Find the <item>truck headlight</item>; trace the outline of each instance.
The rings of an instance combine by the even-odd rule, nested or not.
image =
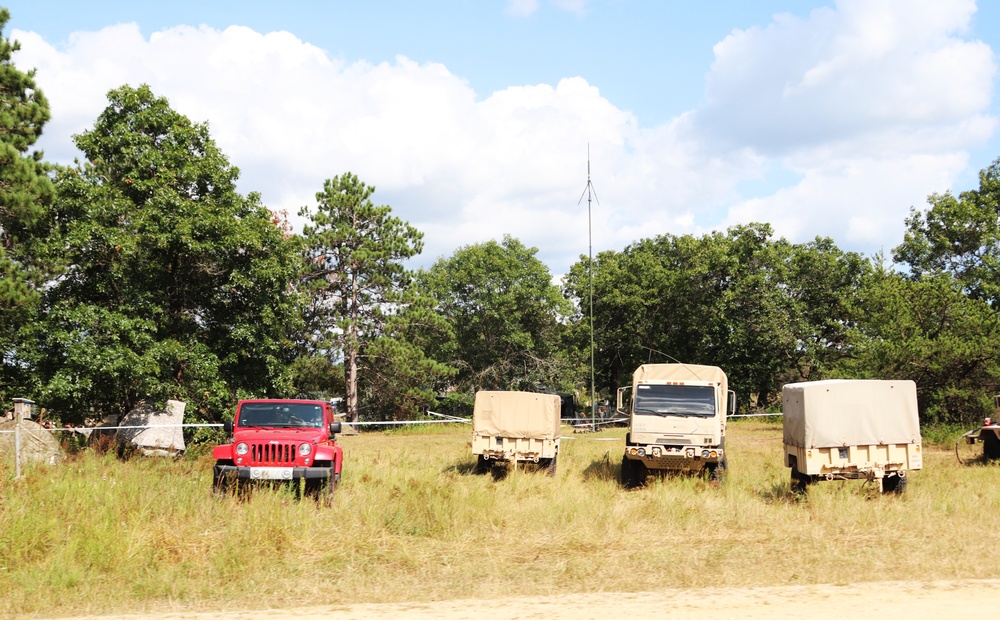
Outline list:
[[[249,446],[245,443],[241,442],[236,444],[236,453],[239,455],[246,455],[249,451]]]
[[[299,454],[304,457],[309,455],[312,451],[312,444],[307,442],[300,444],[299,449]]]

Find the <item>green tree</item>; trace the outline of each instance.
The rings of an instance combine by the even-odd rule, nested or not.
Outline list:
[[[842,376],[885,379],[911,379],[916,382],[921,415],[924,422],[962,423],[968,425],[977,422],[992,409],[991,396],[1000,388],[1000,319],[984,300],[970,298],[964,294],[961,283],[948,273],[928,274],[917,282],[880,265],[865,281],[860,293],[860,304],[865,310],[865,318],[851,329],[852,356],[841,361],[838,368]]]
[[[386,321],[378,337],[371,340],[364,349],[364,372],[359,389],[362,394],[371,419],[396,420],[411,419],[418,413],[429,408],[436,403],[438,393],[445,391],[456,372],[454,368],[436,360],[433,356],[447,347],[454,337],[446,320],[433,309],[433,300],[425,296],[418,296],[411,286],[402,302],[386,317]]]
[[[893,250],[895,262],[909,265],[911,278],[920,279],[924,274],[951,273],[970,296],[987,301],[996,309],[1000,309],[1000,157],[979,174],[979,189],[962,192],[956,197],[949,192],[929,196],[927,202],[931,207],[925,211],[911,210],[903,243]]]
[[[238,396],[282,394],[287,386],[283,374],[292,350],[286,335],[300,313],[288,287],[299,267],[295,245],[255,194],[242,196],[235,190],[238,173],[211,139],[207,125],[194,123],[170,108],[166,99],[155,97],[148,87],[122,87],[108,93],[109,103],[92,128],[74,138],[86,161],[58,175],[57,230],[53,242],[65,255],[68,267],[46,294],[45,314],[35,333],[42,344],[38,364],[45,383],[45,403],[73,421],[88,415],[122,414],[142,400],[180,399],[189,403],[187,412],[217,420]]]
[[[499,243],[492,241],[459,248],[450,258],[437,260],[431,268],[419,272],[418,277],[421,287],[436,300],[437,311],[445,317],[455,338],[449,349],[439,354],[441,359],[457,369],[456,384],[460,391],[471,394],[480,389],[568,389],[575,383],[568,357],[561,345],[564,329],[560,321],[573,310],[553,283],[549,269],[535,256],[538,248],[529,248],[508,235]]]
[[[35,83],[33,70],[24,73],[13,64],[13,55],[20,47],[18,42],[0,36],[0,410],[6,409],[5,403],[10,397],[27,396],[34,388],[23,350],[21,329],[33,320],[40,297],[40,292],[53,267],[46,262],[40,245],[48,236],[48,210],[53,194],[53,187],[39,151],[28,152],[41,134],[43,126],[50,118],[48,102]],[[10,19],[10,12],[0,7],[0,32]]]
[[[388,314],[404,301],[403,293],[410,278],[402,262],[422,252],[422,234],[414,227],[392,215],[389,205],[375,205],[370,199],[376,188],[362,183],[354,174],[346,173],[324,182],[323,190],[316,194],[316,212],[305,206],[298,213],[311,219],[303,230],[304,291],[309,300],[307,315],[307,333],[312,349],[334,358],[342,354],[345,373],[346,405],[348,421],[358,421],[359,361],[364,343],[373,341],[383,332]]]
[[[756,394],[758,404],[767,404],[785,379],[807,376],[826,369],[843,349],[853,304],[849,302],[867,263],[858,255],[841,253],[829,240],[819,239],[803,246],[773,239],[769,225],[753,224],[701,237],[665,235],[636,242],[623,251],[599,253],[594,268],[594,314],[599,382],[608,390],[627,383],[638,364],[675,361],[722,366],[743,403]],[[565,292],[582,306],[587,294],[586,261],[573,265],[565,281]]]

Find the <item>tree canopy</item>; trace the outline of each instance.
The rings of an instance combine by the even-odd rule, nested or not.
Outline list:
[[[322,191],[316,194],[316,211],[304,206],[299,214],[311,220],[304,226],[302,251],[305,267],[302,277],[303,289],[309,300],[307,316],[307,337],[313,350],[334,358],[343,355],[348,420],[358,420],[358,364],[363,344],[374,340],[382,331],[391,312],[405,301],[403,292],[410,277],[402,262],[422,252],[422,234],[414,227],[392,215],[389,205],[375,205],[370,199],[375,190],[349,172],[325,181]]]
[[[435,299],[437,311],[447,320],[455,339],[442,348],[441,359],[457,369],[456,390],[470,394],[480,389],[522,389],[567,387],[574,382],[569,370],[569,359],[563,346],[564,330],[563,321],[573,310],[553,282],[549,270],[537,257],[538,248],[529,248],[516,239],[506,235],[500,243],[494,241],[461,247],[451,257],[438,259],[433,266],[418,273],[421,289]]]
[[[53,242],[64,256],[67,266],[46,292],[43,316],[34,333],[40,344],[36,364],[44,383],[45,401],[76,421],[90,415],[122,414],[142,400],[187,400],[189,413],[217,419],[237,396],[273,394],[284,382],[284,370],[292,352],[286,336],[297,317],[297,301],[288,287],[298,267],[294,244],[277,225],[256,194],[240,195],[234,186],[239,173],[216,146],[206,125],[193,123],[146,87],[121,87],[108,93],[109,104],[91,129],[74,138],[86,160],[59,173]]]
[[[0,411],[9,398],[23,395],[8,392],[34,382],[24,358],[21,329],[33,320],[40,298],[40,292],[52,267],[41,243],[48,237],[48,211],[54,191],[48,172],[49,168],[42,160],[42,152],[30,150],[40,136],[44,126],[50,117],[48,102],[34,81],[35,71],[21,71],[14,65],[13,56],[19,49],[19,43],[0,36]],[[0,32],[10,19],[9,10],[0,8]]]

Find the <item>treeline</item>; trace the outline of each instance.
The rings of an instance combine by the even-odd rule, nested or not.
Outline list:
[[[215,144],[206,125],[191,122],[145,86],[113,89],[94,127],[73,138],[83,157],[70,166],[53,165],[32,149],[49,117],[48,103],[29,72],[14,67],[15,42],[0,38],[0,407],[8,410],[12,397],[31,397],[62,423],[79,423],[125,413],[141,401],[183,400],[197,420],[226,419],[236,399],[248,397],[343,397],[350,419],[406,419],[426,410],[465,412],[478,388],[574,391],[584,404],[590,393],[590,336],[594,331],[597,397],[610,399],[639,363],[673,361],[719,365],[726,370],[745,410],[774,407],[783,382],[840,377],[915,379],[925,423],[969,423],[990,410],[999,379],[1000,162],[983,171],[978,191],[930,196],[928,210],[911,212],[904,241],[891,258],[840,251],[830,238],[797,245],[775,237],[767,224],[751,224],[700,237],[663,234],[577,262],[557,287],[536,250],[511,237],[463,247],[425,269],[407,270],[407,261],[422,252],[422,233],[370,199],[375,189],[348,172],[330,178],[300,214],[307,223],[299,235],[290,227],[287,214],[271,212],[254,192],[243,196],[235,189],[239,172]],[[0,29],[10,17],[0,10]]]

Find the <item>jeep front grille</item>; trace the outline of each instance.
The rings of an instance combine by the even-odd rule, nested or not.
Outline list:
[[[294,465],[297,449],[296,443],[250,443],[250,459],[252,464],[257,465]]]

